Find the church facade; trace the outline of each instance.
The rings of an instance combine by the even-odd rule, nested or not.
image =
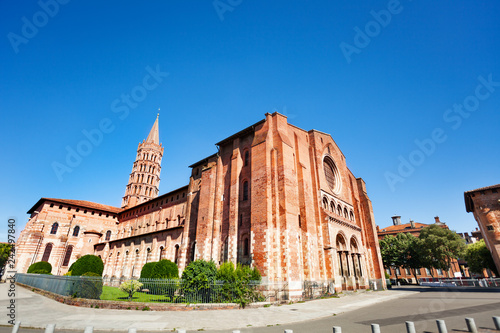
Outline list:
[[[265,282],[287,281],[292,296],[301,294],[304,281],[328,281],[334,284],[336,290],[368,288],[370,279],[385,282],[373,212],[364,181],[355,177],[347,167],[345,157],[329,134],[314,130],[306,131],[288,123],[286,117],[278,113],[265,114],[264,119],[217,143],[218,152],[191,165],[191,175],[186,186],[159,196],[160,173],[164,147],[159,144],[158,117],[147,139],[139,144],[136,157],[120,208],[85,201],[61,199],[42,198],[28,211],[30,218],[17,243],[17,272],[25,272],[31,263],[43,260],[52,263],[52,274],[64,274],[79,255],[92,254],[100,256],[105,264],[103,276],[117,279],[138,278],[143,264],[166,258],[177,263],[181,272],[191,261],[198,259],[211,260],[218,264],[228,261],[250,265],[259,269]]]

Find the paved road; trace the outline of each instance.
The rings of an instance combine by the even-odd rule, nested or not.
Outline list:
[[[121,310],[99,310],[66,306],[47,299],[39,299],[43,297],[27,291],[23,302],[39,303],[43,301],[43,309],[37,310],[35,306],[30,307],[31,315],[23,314],[25,319],[36,318],[42,324],[37,327],[44,327],[42,322],[65,322],[65,327],[78,328],[80,333],[87,324],[126,333],[126,327],[135,327],[144,332],[155,330],[172,331],[180,323],[191,332],[200,331],[227,333],[238,327],[245,333],[267,333],[282,332],[286,329],[293,329],[294,333],[311,332],[332,332],[332,326],[341,326],[344,333],[356,333],[371,332],[370,323],[380,323],[382,333],[396,333],[406,332],[404,324],[406,320],[414,321],[418,332],[437,332],[435,319],[445,319],[449,332],[467,332],[464,317],[474,317],[478,327],[484,328],[483,332],[494,332],[491,316],[500,316],[500,291],[481,289],[456,291],[455,290],[423,288],[402,288],[397,290],[369,293],[337,299],[323,300],[257,309],[237,310],[198,311],[172,313],[131,311]],[[41,330],[21,329],[19,333],[39,333]],[[74,314],[64,313],[64,320],[59,320],[61,315],[60,306]],[[0,326],[0,333],[11,332],[10,328]],[[0,298],[2,309],[5,302],[1,294],[3,291],[0,287]],[[76,331],[56,330],[57,333],[72,332]],[[214,330],[220,324],[225,330]],[[73,319],[73,326],[67,325]]]

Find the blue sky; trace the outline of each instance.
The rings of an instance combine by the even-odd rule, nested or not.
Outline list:
[[[62,0],[22,1],[5,0],[0,2],[0,73],[1,147],[0,238],[5,241],[8,217],[16,218],[18,233],[29,219],[25,212],[41,197],[79,199],[119,206],[139,142],[146,138],[160,107],[160,137],[165,148],[159,193],[165,193],[188,183],[189,165],[217,151],[214,143],[262,119],[266,112],[280,111],[296,126],[330,133],[344,153],[352,173],[366,181],[378,226],[390,226],[392,214],[402,215],[402,220],[432,223],[436,214],[457,232],[472,231],[477,225],[472,215],[465,212],[463,191],[499,183],[500,156],[498,149],[500,90],[500,21],[498,17],[500,3],[493,1],[323,1],[267,1],[253,0],[179,1],[72,1]],[[107,131],[89,147],[81,143],[100,126]],[[84,151],[87,155],[67,166],[67,149]],[[71,171],[57,175],[53,165],[66,165]]]

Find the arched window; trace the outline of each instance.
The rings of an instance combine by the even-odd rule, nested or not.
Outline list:
[[[71,245],[67,247],[65,255],[62,266],[68,266],[69,262],[71,258],[71,256],[73,249],[73,245],[72,247]]]
[[[147,248],[146,258],[146,262],[144,263],[148,263],[151,255],[151,249],[149,248]]]
[[[249,152],[247,149],[244,154],[244,166],[248,166],[249,164]]]
[[[335,203],[332,201],[330,204],[330,211],[335,212]]]
[[[58,229],[58,223],[56,222],[54,223],[53,224],[51,228],[50,234],[56,234]]]
[[[328,200],[325,196],[323,199],[323,207],[326,211],[327,210],[329,205],[328,204]]]
[[[79,235],[80,228],[79,226],[75,226],[74,230],[73,231],[73,236],[76,237]]]
[[[323,161],[324,172],[327,183],[330,188],[335,192],[339,190],[340,181],[337,169],[334,162],[333,161],[329,156],[325,156],[324,160]]]
[[[51,251],[53,246],[52,243],[48,243],[45,248],[41,261],[43,261],[48,262],[50,257]]]
[[[106,232],[105,241],[109,241],[111,237],[111,231],[109,230]]]
[[[160,246],[159,251],[160,249],[159,254],[159,260],[162,260],[164,257],[164,247],[162,246]]]
[[[174,260],[175,264],[178,264],[179,249],[179,245],[177,245],[179,244],[175,245],[175,251]]]
[[[350,220],[353,221],[354,221],[354,215],[352,211],[350,213]]]
[[[346,208],[344,208],[344,217],[347,218],[348,218],[348,212]]]
[[[248,196],[249,196],[248,192],[249,190],[248,185],[248,181],[245,181],[243,184],[243,201],[244,201],[248,200]]]
[[[249,254],[249,239],[247,238],[244,239],[243,250],[243,254],[244,256],[248,256]]]
[[[342,209],[340,205],[337,207],[337,211],[338,215],[342,216]]]

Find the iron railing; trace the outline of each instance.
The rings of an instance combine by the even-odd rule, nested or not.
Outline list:
[[[432,286],[455,287],[481,287],[485,288],[492,287],[500,287],[500,278],[486,278],[482,279],[462,278],[454,278],[450,279],[442,278],[420,278],[419,281],[420,285],[425,286]]]
[[[229,283],[224,281],[217,281],[213,283],[195,287],[189,285],[181,279],[164,280],[160,279],[141,279],[137,280],[143,285],[134,293],[130,299],[127,293],[118,288],[126,279],[117,279],[87,276],[61,276],[17,273],[16,282],[63,296],[105,300],[145,302],[180,303],[223,303],[280,302],[289,300],[288,282],[272,282],[268,283],[256,282],[250,282],[245,284],[236,282]]]

